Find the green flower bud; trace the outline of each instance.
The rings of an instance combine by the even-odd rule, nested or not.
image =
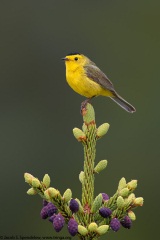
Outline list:
[[[83,132],[85,133],[87,129],[87,125],[84,123],[82,127]]]
[[[28,173],[26,173],[24,174],[25,182],[29,183],[27,184],[32,184],[32,179],[33,181],[34,176]]]
[[[101,226],[97,228],[97,232],[99,235],[103,235],[104,234],[108,231],[109,227],[109,225],[101,225]]]
[[[102,200],[103,198],[101,192],[94,200],[94,201],[91,208],[91,212],[94,213],[100,208],[102,204]]]
[[[63,197],[64,201],[66,202],[70,201],[70,200],[72,197],[72,191],[69,189],[68,189],[64,192]]]
[[[136,194],[132,193],[128,196],[128,201],[130,201],[132,203],[135,199],[135,195]]]
[[[128,189],[130,190],[134,190],[137,186],[137,180],[133,180],[127,183],[127,185]]]
[[[50,196],[48,190],[48,189],[44,191],[44,196],[46,200],[50,200]]]
[[[77,198],[74,199],[78,202],[79,206],[79,212],[82,213],[84,212],[82,205],[79,199]]]
[[[142,197],[140,197],[136,198],[133,202],[134,206],[143,206],[144,200]]]
[[[84,180],[84,172],[82,170],[79,175],[79,179],[82,184],[83,184]]]
[[[95,113],[93,108],[91,104],[87,103],[86,107],[86,111],[85,108],[82,112],[83,117],[83,121],[87,124],[85,125],[92,123],[96,124],[95,123]]]
[[[59,191],[56,189],[51,187],[47,189],[48,191],[49,196],[52,198],[54,198],[58,196],[59,195]]]
[[[105,169],[107,165],[107,160],[101,160],[96,166],[94,169],[94,172],[98,173]]]
[[[93,222],[89,224],[88,229],[90,232],[93,232],[97,231],[97,227],[98,227],[96,223],[94,222]]]
[[[127,207],[131,205],[132,201],[129,201],[128,198],[125,198],[124,201],[124,207]]]
[[[125,203],[125,202],[122,196],[119,196],[117,199],[117,205],[118,209],[122,209],[124,207]]]
[[[33,178],[32,181],[32,186],[36,188],[39,188],[41,184],[39,180],[37,178]]]
[[[128,188],[124,188],[119,191],[119,195],[123,197],[127,197],[129,193],[129,189]]]
[[[136,216],[134,212],[130,210],[129,209],[128,214],[129,218],[133,221],[137,220],[136,219]]]
[[[120,190],[126,187],[126,180],[123,176],[123,178],[121,178],[120,182],[119,180],[118,190]]]
[[[78,231],[82,236],[86,236],[88,232],[88,231],[84,226],[80,225],[78,225]]]
[[[34,188],[30,188],[29,190],[28,188],[27,194],[30,195],[36,195],[37,193],[35,189]]]
[[[105,124],[100,125],[97,130],[97,137],[99,138],[103,136],[107,133],[108,130],[110,125],[107,123],[103,123]]]
[[[73,131],[73,133],[75,137],[78,141],[85,141],[86,140],[86,136],[84,132],[80,129],[78,128],[74,128]]]
[[[50,178],[48,174],[45,174],[43,178],[43,182],[47,189],[50,185],[50,181],[51,182]]]

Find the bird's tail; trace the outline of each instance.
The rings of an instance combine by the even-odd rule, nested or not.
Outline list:
[[[120,106],[127,111],[131,113],[135,112],[137,110],[129,103],[116,93],[114,96],[115,97],[109,97],[114,101]]]

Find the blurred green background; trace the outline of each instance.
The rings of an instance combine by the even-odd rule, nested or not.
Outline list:
[[[74,197],[81,198],[81,186],[78,179],[78,175],[83,166],[83,150],[81,144],[76,141],[72,134],[72,128],[82,126],[82,118],[80,114],[80,104],[84,98],[73,92],[66,83],[64,63],[60,59],[70,52],[79,51],[90,57],[110,78],[119,94],[135,106],[137,111],[134,115],[126,112],[108,98],[100,97],[92,101],[96,114],[97,126],[107,121],[111,126],[107,136],[98,142],[96,161],[103,159],[108,159],[109,163],[107,170],[96,176],[95,193],[106,192],[111,196],[116,190],[118,182],[123,175],[128,180],[133,179],[138,179],[138,188],[135,195],[144,197],[145,203],[143,207],[136,210],[137,219],[134,223],[131,230],[121,229],[118,233],[111,232],[101,239],[146,239],[157,238],[159,226],[159,181],[160,157],[159,136],[159,122],[160,118],[159,103],[159,82],[160,76],[159,65],[160,33],[159,29],[160,17],[160,0],[151,1],[143,0],[128,1],[124,0],[106,1],[79,1],[71,0],[67,1],[41,0],[28,1],[22,0],[17,1],[1,0],[0,5],[0,139],[0,157],[1,165],[0,169],[1,201],[0,235],[69,236],[66,228],[58,234],[53,230],[51,223],[40,219],[41,200],[38,196],[32,197],[25,195],[28,187],[23,178],[24,172],[28,172],[41,179],[45,173],[50,174],[52,181],[52,186],[59,189],[62,193],[68,188],[72,189]]]

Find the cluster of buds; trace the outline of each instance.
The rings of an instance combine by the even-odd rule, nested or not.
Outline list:
[[[57,208],[53,203],[49,202],[49,203],[45,200],[43,200],[43,207],[40,214],[42,219],[46,219],[49,218],[49,221],[53,224],[53,228],[54,228],[56,232],[60,232],[62,229],[65,223],[65,219],[61,213],[57,211],[59,210]],[[72,216],[68,222],[68,230],[71,235],[71,236],[75,236],[78,232],[78,224],[74,218]],[[79,212],[79,206],[78,202],[74,199],[71,199],[69,203],[69,207],[72,212],[72,213],[74,217],[74,212],[75,214],[78,210]]]
[[[57,213],[58,211],[57,207],[52,203],[50,201],[49,203],[45,200],[43,200],[43,207],[40,214],[42,219],[47,219],[49,216],[49,221],[52,223],[54,228],[56,232],[59,232],[63,227],[65,223],[65,219],[64,218],[61,214]]]
[[[134,208],[138,206],[142,206],[143,204],[143,198],[141,197],[136,198],[134,193],[132,192],[136,189],[137,185],[137,180],[133,180],[127,183],[126,182],[125,178],[122,178],[119,183],[118,189],[114,196],[109,198],[108,194],[104,193],[98,195],[95,199],[92,206],[91,211],[94,221],[88,226],[88,230],[91,230],[96,233],[100,235],[104,234],[105,233],[111,229],[115,232],[117,232],[120,228],[122,226],[125,228],[130,229],[132,225],[132,221],[136,220],[136,217],[134,212],[133,211]]]
[[[62,197],[60,193],[57,189],[50,187],[50,178],[47,173],[43,179],[44,180],[40,181],[29,173],[25,173],[24,176],[25,180],[31,187],[27,192],[28,195],[32,195],[39,194],[42,198],[43,196],[43,206],[41,210],[40,215],[42,219],[48,219],[52,223],[55,230],[57,232],[61,231],[65,223],[65,221],[68,225],[68,230],[71,235],[71,236],[75,236],[78,232],[78,222],[73,218],[76,218],[75,214],[78,212],[82,212],[82,207],[80,201],[77,199],[73,199],[72,197],[72,193],[70,189],[67,189],[64,193]]]
[[[36,178],[32,175],[28,173],[26,173],[24,174],[25,182],[28,183],[31,187],[27,192],[28,195],[34,195],[38,193],[43,195],[43,192],[50,186],[50,182],[51,182],[50,178],[48,174],[45,174],[42,181],[39,181],[38,178]]]
[[[30,195],[40,194],[43,198],[43,207],[41,211],[40,215],[42,219],[47,219],[52,223],[55,230],[57,232],[61,231],[66,222],[68,231],[72,237],[76,235],[96,237],[100,236],[104,234],[110,230],[117,232],[122,225],[125,228],[130,229],[132,225],[132,220],[133,222],[136,218],[135,214],[132,210],[138,206],[143,206],[143,198],[141,197],[136,198],[133,192],[137,186],[137,180],[133,180],[127,183],[124,177],[119,182],[118,189],[114,196],[110,197],[105,193],[101,193],[95,198],[91,207],[87,212],[84,206],[83,208],[79,199],[72,198],[72,191],[69,189],[67,189],[62,196],[57,189],[50,187],[50,177],[46,174],[41,182],[36,178],[31,175],[32,174],[25,173],[24,177],[26,182],[30,184],[31,188],[26,192]],[[87,224],[84,223],[83,220],[87,214],[90,214],[92,221]]]

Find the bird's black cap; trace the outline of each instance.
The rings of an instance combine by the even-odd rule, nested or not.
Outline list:
[[[68,54],[67,55],[67,56],[74,55],[82,55],[80,53],[76,52],[72,52]]]

